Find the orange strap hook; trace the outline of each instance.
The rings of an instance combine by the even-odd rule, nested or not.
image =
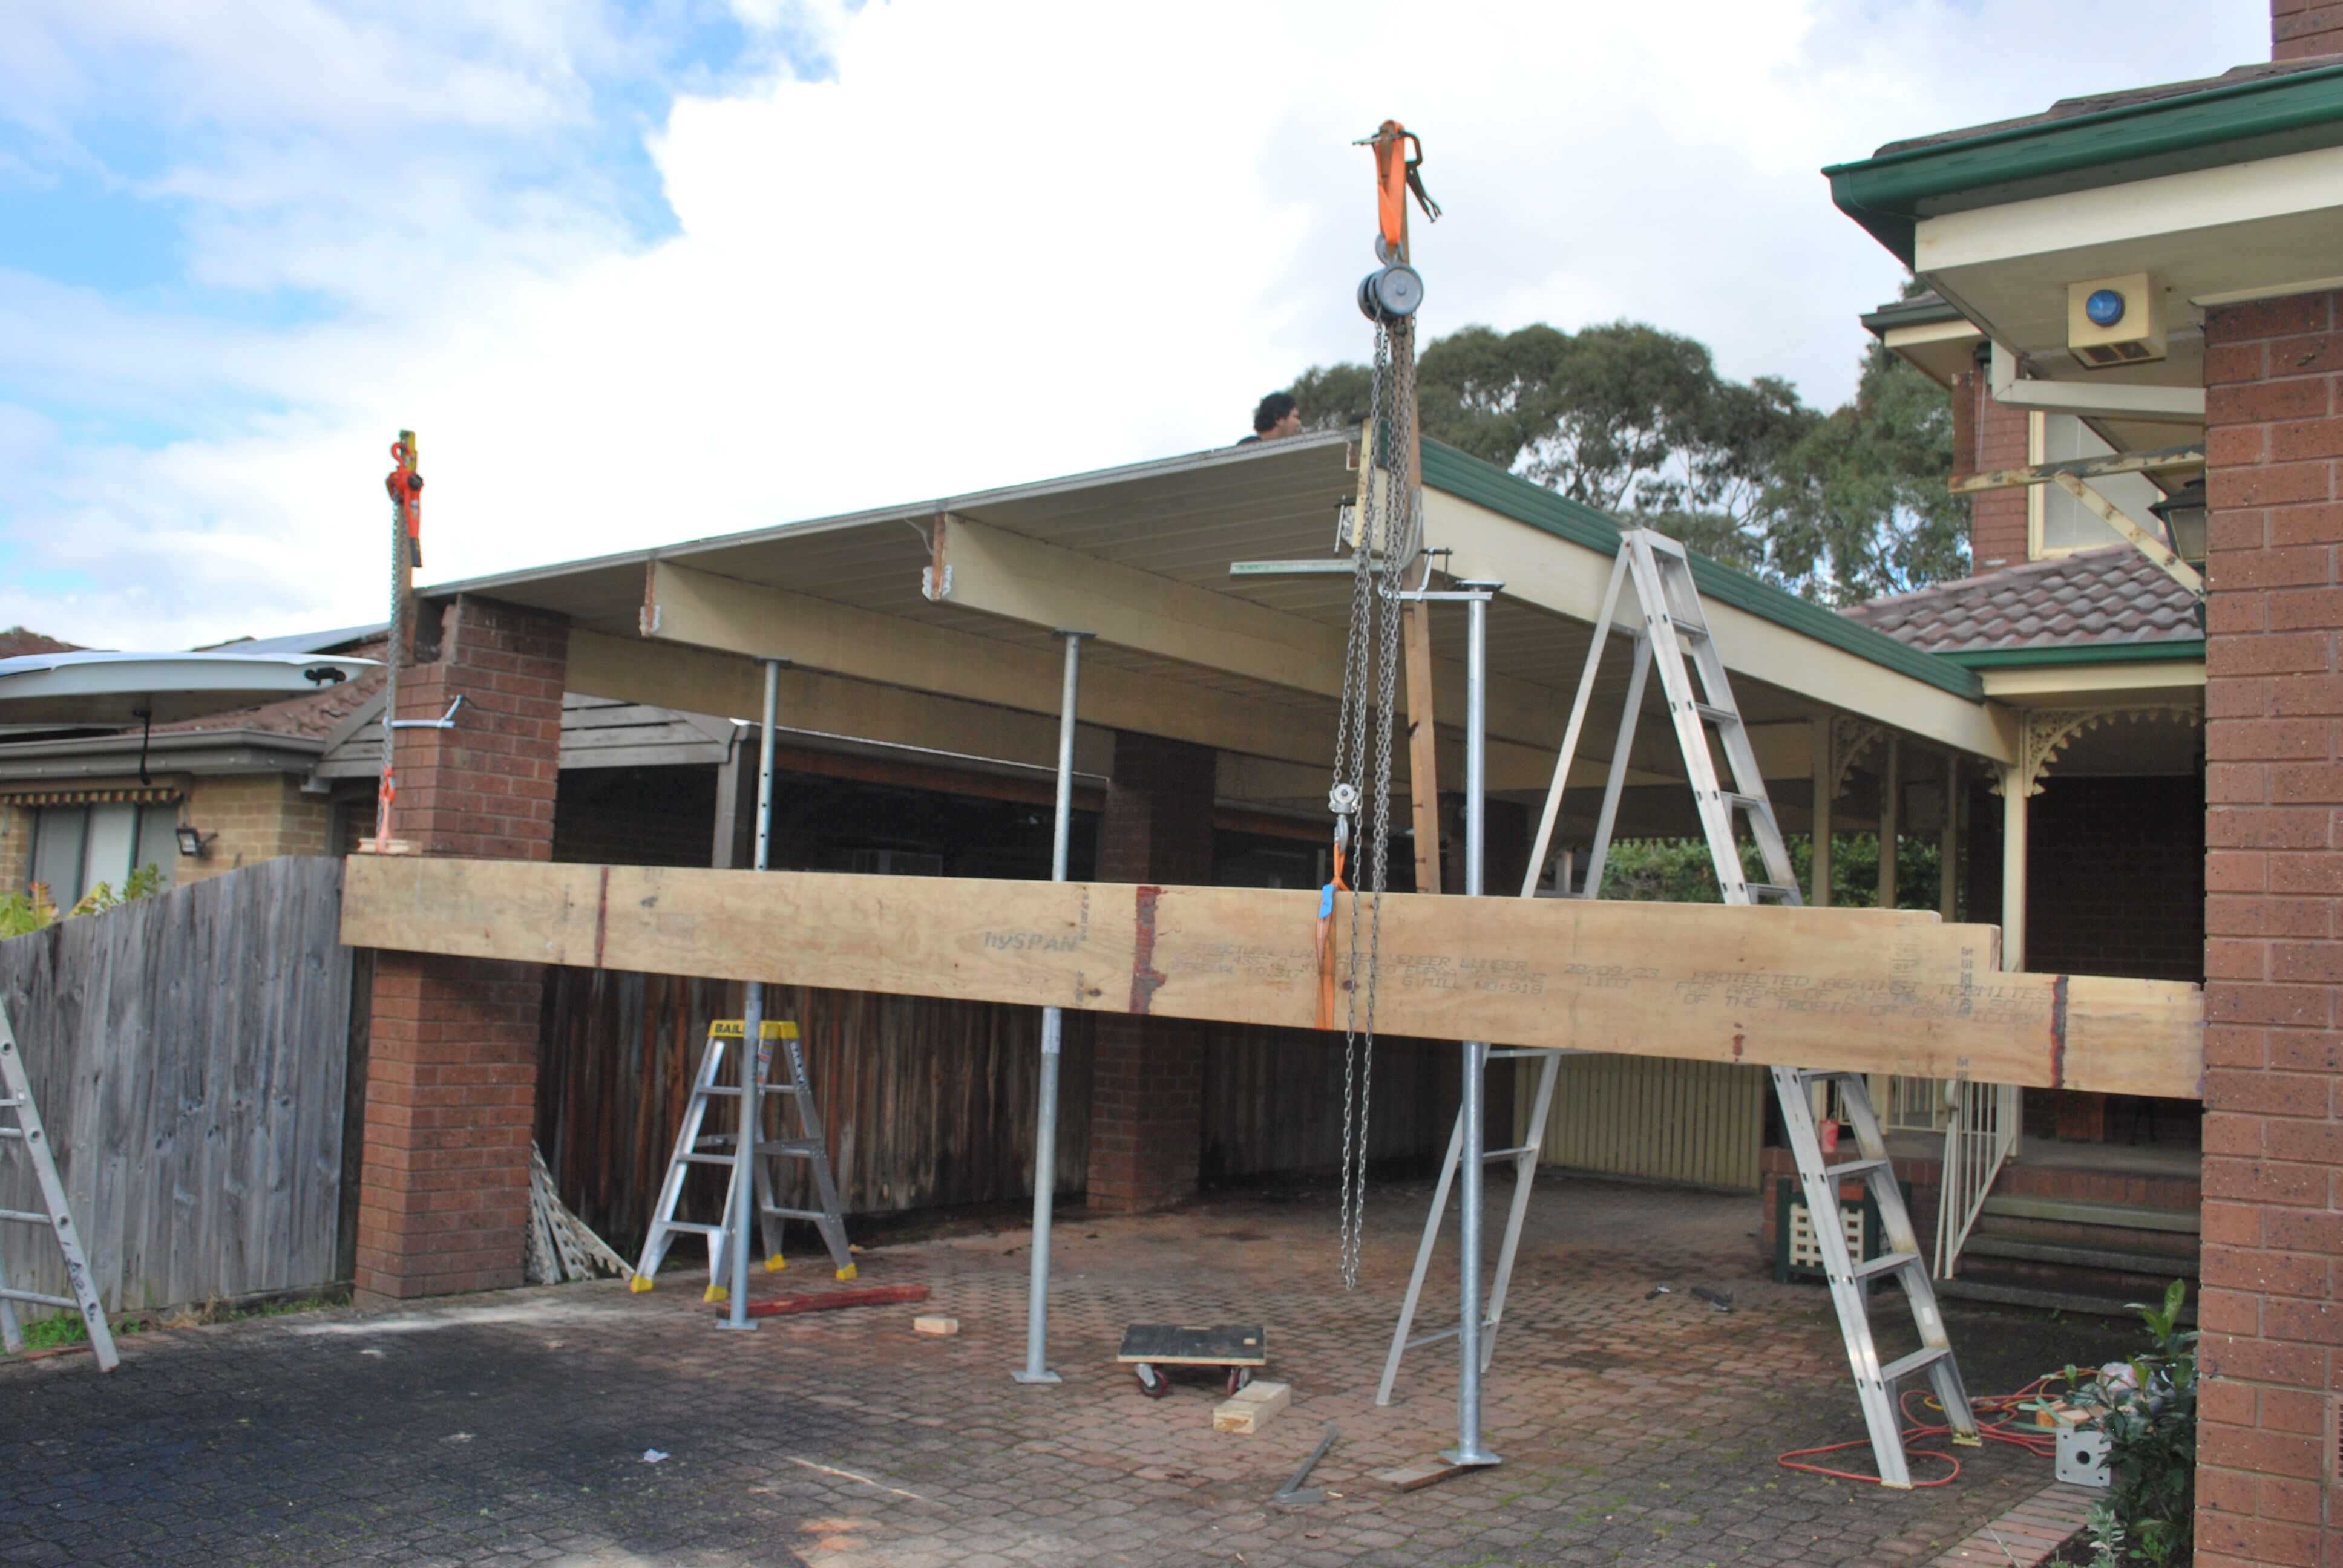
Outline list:
[[[1396,120],[1385,120],[1374,135],[1353,145],[1373,146],[1376,162],[1380,250],[1387,261],[1407,260],[1408,225],[1405,199],[1411,190],[1429,220],[1437,221],[1442,210],[1426,191],[1419,172],[1423,159],[1421,140]]]

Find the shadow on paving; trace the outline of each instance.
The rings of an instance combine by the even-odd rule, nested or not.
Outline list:
[[[1775,1285],[1755,1244],[1755,1199],[1546,1176],[1541,1181],[1486,1398],[1489,1438],[1503,1467],[1402,1496],[1370,1476],[1453,1442],[1454,1362],[1443,1345],[1408,1359],[1392,1407],[1372,1403],[1428,1187],[1377,1188],[1359,1290],[1340,1286],[1331,1191],[1271,1201],[1231,1193],[1168,1215],[1063,1219],[1052,1326],[1060,1388],[1022,1388],[1006,1375],[1022,1361],[1026,1234],[1004,1230],[873,1250],[863,1261],[870,1283],[928,1283],[930,1303],[770,1320],[755,1334],[719,1333],[685,1268],[644,1297],[609,1282],[518,1292],[390,1312],[347,1310],[127,1338],[121,1372],[100,1379],[81,1356],[0,1366],[0,1563],[416,1563],[958,1564],[1062,1563],[1921,1563],[2049,1482],[2048,1461],[1991,1444],[1952,1486],[1900,1493],[1779,1469],[1777,1452],[1863,1435],[1836,1328],[1819,1288]],[[1274,1378],[1292,1384],[1294,1406],[1254,1437],[1212,1432],[1216,1388],[1194,1378],[1150,1402],[1112,1358],[1123,1326],[1141,1321],[1265,1322]],[[2126,1326],[1957,1309],[1950,1317],[1971,1390],[2005,1391],[2058,1366],[2136,1348]],[[1313,1480],[1337,1495],[1291,1513],[1265,1503],[1332,1419],[1343,1435]],[[912,1335],[915,1312],[958,1316],[957,1339]],[[1440,1285],[1453,1300],[1453,1229],[1422,1325],[1436,1327]],[[759,1293],[822,1288],[824,1271],[760,1278]],[[1734,1293],[1725,1314],[1686,1293],[1697,1282]],[[1875,1304],[1883,1324],[1907,1317],[1885,1292]]]

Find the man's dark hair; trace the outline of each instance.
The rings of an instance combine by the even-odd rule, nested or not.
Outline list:
[[[1281,391],[1266,395],[1258,405],[1252,421],[1256,435],[1264,435],[1274,427],[1298,407],[1296,398],[1289,393]]]

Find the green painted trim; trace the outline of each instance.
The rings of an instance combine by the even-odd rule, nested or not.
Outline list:
[[[1983,679],[1973,672],[1695,553],[1691,558],[1695,584],[1703,595],[1970,701],[1984,702]],[[1608,557],[1617,555],[1621,527],[1608,516],[1442,443],[1423,442],[1423,473],[1425,484]]]
[[[2032,648],[1977,649],[1941,653],[1935,656],[1970,669],[2104,665],[2156,662],[2205,662],[2207,641],[2198,638],[2142,643],[2079,645]]]
[[[1825,167],[1834,203],[1911,266],[1916,222],[1926,216],[2343,145],[2343,65],[2142,102],[2059,120],[2036,122]]]

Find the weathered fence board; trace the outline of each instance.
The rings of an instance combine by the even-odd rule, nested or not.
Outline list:
[[[779,986],[768,988],[769,1010],[799,1022],[846,1211],[866,1215],[954,1205],[1022,1201],[1031,1194],[1039,1010],[1003,1004]],[[647,1226],[711,1018],[739,1016],[737,982],[559,967],[548,971],[538,1091],[538,1135],[566,1203],[630,1256]],[[1335,1170],[1341,1158],[1342,1040],[1309,1031],[1216,1022],[1208,1029],[1200,1137],[1207,1181]],[[1377,1045],[1368,1155],[1381,1164],[1423,1168],[1443,1149],[1457,1102],[1457,1052],[1454,1045],[1387,1039]],[[1071,1194],[1087,1185],[1093,1019],[1067,1013],[1061,1075],[1058,1188]],[[709,1220],[722,1204],[724,1172],[702,1169],[687,1185],[687,1211]],[[802,1187],[790,1201],[809,1206],[813,1194]]]
[[[343,865],[331,858],[277,859],[0,944],[0,1000],[8,1007],[102,1296],[110,1309],[159,1306],[318,1286],[336,1280],[351,963],[337,937]],[[53,1244],[26,1226],[0,1232],[12,1277],[54,1291],[63,1284]],[[38,1207],[23,1157],[0,1147],[0,1207]]]

